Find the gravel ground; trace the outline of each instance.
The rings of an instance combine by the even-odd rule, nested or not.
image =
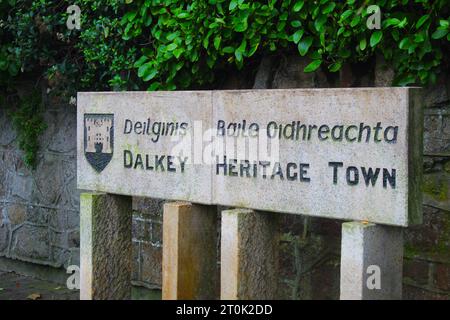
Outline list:
[[[64,285],[48,281],[41,280],[30,277],[20,275],[13,272],[0,272],[0,300],[28,300],[26,299],[35,300],[79,300],[79,290],[70,290]]]
[[[32,277],[20,275],[13,272],[4,272],[0,271],[0,300],[79,300],[79,290],[70,290],[64,285],[48,281],[36,279]],[[141,287],[132,287],[132,300],[157,300],[161,299],[161,294],[160,290],[152,290]]]

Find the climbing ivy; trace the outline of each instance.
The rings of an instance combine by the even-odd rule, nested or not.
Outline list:
[[[363,62],[376,54],[381,54],[393,67],[396,74],[394,85],[432,84],[438,73],[448,69],[450,45],[450,0],[427,1],[423,0],[332,1],[276,0],[251,1],[239,0],[75,0],[71,1],[29,0],[0,0],[0,61],[1,83],[8,82],[24,73],[38,70],[48,79],[51,89],[63,88],[72,92],[84,89],[135,90],[145,88],[150,90],[187,88],[210,83],[218,72],[234,65],[241,69],[247,62],[266,54],[294,50],[311,60],[304,71],[312,72],[320,68],[328,72],[338,72],[344,63]],[[65,9],[73,3],[81,8],[81,30],[69,30],[66,25],[68,14]],[[367,22],[376,12],[368,10],[371,5],[380,9],[381,29],[368,29]]]
[[[43,108],[39,93],[36,90],[26,96],[20,99],[15,109],[9,112],[12,120],[12,125],[17,133],[17,139],[19,148],[24,152],[23,161],[29,168],[34,169],[37,163],[37,152],[39,149],[39,144],[38,139],[39,137],[47,127],[43,120],[43,116],[42,114]]]
[[[133,0],[120,22],[124,26],[123,39],[127,40],[144,36],[152,40],[149,46],[141,50],[141,55],[134,65],[138,70],[138,76],[145,82],[149,82],[149,90],[184,88],[212,80],[217,69],[231,63],[240,68],[256,54],[280,51],[296,46],[299,55],[309,57],[312,61],[305,67],[304,72],[313,72],[320,67],[330,72],[338,72],[344,63],[365,61],[376,53],[382,54],[393,66],[396,72],[395,85],[426,84],[434,81],[442,65],[448,66],[450,36],[449,31],[449,1],[386,1],[308,1],[273,0],[259,1],[229,0],[167,1]],[[368,29],[367,22],[370,16],[369,4],[380,7],[381,29]]]

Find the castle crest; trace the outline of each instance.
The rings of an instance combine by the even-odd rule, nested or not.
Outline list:
[[[103,117],[98,117],[91,118],[85,117],[86,138],[86,147],[85,152],[91,152],[112,153],[111,140],[112,118],[108,117]]]

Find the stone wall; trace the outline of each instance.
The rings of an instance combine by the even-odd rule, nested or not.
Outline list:
[[[76,189],[75,154],[75,107],[47,102],[46,121],[49,127],[41,138],[41,148],[37,170],[32,172],[25,168],[15,142],[15,135],[3,110],[0,111],[0,256],[56,267],[78,264],[79,250],[79,193]],[[425,91],[424,180],[424,225],[407,229],[405,237],[404,282],[404,299],[450,299],[450,78],[441,77],[436,85]],[[281,259],[280,282],[282,290],[280,298],[293,299],[339,299],[339,276],[341,221],[292,215],[282,215]],[[346,65],[340,73],[331,76],[320,72],[305,74],[301,71],[309,61],[294,55],[263,58],[258,70],[245,70],[240,73],[229,73],[220,85],[221,89],[264,88],[296,88],[354,86],[389,86],[394,73],[379,58],[360,65]],[[161,287],[162,227],[162,200],[133,198],[133,247],[134,257],[133,280],[135,284],[155,288]]]
[[[49,105],[45,113],[45,121],[49,127],[40,138],[41,150],[38,155],[38,163],[35,172],[28,170],[22,160],[22,155],[15,144],[16,136],[14,131],[11,127],[11,122],[4,109],[0,109],[0,256],[55,267],[61,267],[70,264],[78,264],[79,250],[79,194],[76,188],[76,111],[75,106],[59,105]]]
[[[37,168],[33,171],[29,170],[22,161],[22,153],[17,146],[15,133],[11,126],[11,122],[4,109],[0,109],[0,257],[65,269],[69,265],[79,265],[79,197],[80,191],[76,189],[76,107],[68,104],[61,104],[44,98],[46,109],[44,114],[45,122],[48,127],[39,140],[41,149],[38,155]],[[161,287],[162,229],[162,201],[133,198],[133,242],[134,262],[133,277],[135,284],[153,288]]]

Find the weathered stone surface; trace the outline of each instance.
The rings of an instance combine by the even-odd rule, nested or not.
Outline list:
[[[5,147],[10,145],[14,141],[16,137],[16,133],[12,126],[12,122],[10,117],[6,115],[6,109],[2,107],[0,110],[0,146]]]
[[[44,263],[48,260],[50,253],[50,240],[48,228],[41,226],[23,225],[12,232],[12,242],[10,256],[14,258],[19,258],[23,260],[33,262],[36,260]]]
[[[60,156],[54,154],[46,153],[43,156],[36,169],[36,173],[34,175],[34,184],[33,197],[36,201],[36,203],[48,205],[58,205],[61,200],[61,196],[64,186],[64,182],[62,174],[62,168]]]
[[[134,218],[133,220],[132,227],[133,238],[139,241],[150,241],[151,239],[151,225],[150,221],[146,221],[138,220]]]
[[[67,248],[60,247],[56,246],[52,246],[52,250],[51,259],[53,266],[57,267],[64,266],[67,261],[69,261],[71,253],[70,252]]]
[[[448,112],[444,109],[439,109],[431,111],[427,111],[424,118],[425,123],[424,126],[424,154],[435,154],[450,155],[450,112]]]
[[[253,123],[260,124],[259,142],[254,137],[231,140],[233,149],[220,158],[221,167],[216,166],[214,182],[214,201],[218,204],[262,210],[300,214],[340,219],[366,220],[386,224],[405,226],[420,222],[421,208],[421,195],[419,191],[422,165],[420,150],[422,130],[421,104],[411,89],[378,88],[374,89],[356,89],[237,91],[219,91],[213,93],[214,119],[224,120],[226,124],[246,120],[248,126]],[[361,122],[374,128],[378,122],[383,126],[398,129],[398,140],[393,143],[388,141],[374,142],[373,132],[369,141],[362,139],[356,142],[328,137],[321,142],[317,128],[327,125],[328,133],[339,124],[345,126],[353,125],[361,127]],[[275,122],[280,133],[279,125],[283,125],[288,137],[269,139],[273,151],[279,145],[279,151],[267,155],[268,144],[261,142],[274,127]],[[315,124],[317,131],[309,138],[302,139],[302,131],[298,130],[299,135],[292,132],[298,124],[294,121],[300,121],[308,127]],[[363,179],[364,171],[377,170],[383,173],[373,185]],[[288,179],[288,162],[298,170],[302,164],[306,164],[304,178],[297,172]],[[383,182],[388,177],[383,174],[395,171],[397,184],[390,186]],[[250,174],[241,168],[244,160],[250,160],[250,165],[256,164],[258,172],[250,167]],[[240,153],[239,145],[248,144],[259,147],[258,152],[249,148]],[[336,176],[330,164],[335,162],[342,166]],[[270,162],[266,176],[260,162]],[[352,179],[349,167],[358,174],[358,179]]]
[[[46,207],[36,206],[31,205],[27,207],[26,215],[28,216],[26,218],[27,222],[33,225],[52,225],[51,221],[55,216],[56,212],[54,209],[44,208]],[[63,229],[65,225],[57,229]]]
[[[0,207],[0,255],[4,256],[5,255],[6,255],[9,244],[10,226],[9,222],[2,211],[5,210]]]
[[[80,298],[100,300],[107,299],[131,299],[132,243],[131,238],[131,226],[132,208],[131,197],[103,194],[82,193],[81,197],[80,218],[81,255],[80,280]]]
[[[279,230],[278,217],[268,213],[261,213],[246,209],[222,210],[221,235],[221,300],[276,299],[278,296],[278,266]]]
[[[140,197],[133,197],[133,210],[138,212],[143,215],[147,215],[156,218],[161,219],[163,211],[163,207],[165,200]]]
[[[85,93],[79,95],[78,132],[78,184],[80,188],[123,194],[185,200],[199,203],[246,207],[261,210],[284,212],[344,219],[367,220],[379,223],[405,226],[420,222],[420,197],[422,117],[418,91],[410,88],[269,90],[156,93]],[[188,146],[188,154],[193,153],[194,165],[186,164],[184,172],[181,165],[173,167],[172,172],[158,172],[154,170],[152,156],[179,155],[173,151],[180,147],[164,136],[152,141],[157,135],[148,135],[145,127],[148,118],[176,122],[186,121],[189,133],[195,120],[202,120],[202,128],[194,143]],[[217,148],[212,160],[203,158],[208,151],[220,145],[220,129],[216,133],[216,144],[206,144],[202,138],[206,130],[235,123],[241,124],[245,120],[250,125],[254,123],[260,127],[259,137],[246,138],[249,132],[242,128],[237,139],[230,138],[232,150],[226,149],[224,156]],[[114,114],[104,116],[114,118],[114,145],[105,142],[105,152],[94,151],[94,143],[90,143],[90,124],[84,120],[110,112]],[[108,156],[111,146],[114,150],[110,163],[100,173],[95,170],[96,164],[87,155]],[[111,122],[101,127],[99,120],[92,129],[102,128],[101,139],[109,139]],[[241,154],[236,146],[247,143],[254,145]],[[136,107],[136,111],[131,113],[124,107],[125,103]],[[233,165],[225,161],[234,161],[235,172],[226,173]],[[274,152],[267,155],[263,154],[270,144]],[[247,161],[246,177],[242,164]],[[268,144],[263,140],[270,135]],[[269,170],[269,179],[264,171]]]
[[[141,255],[140,248],[141,242],[139,241],[132,241],[132,272],[131,277],[132,281],[140,281],[140,274],[142,273],[141,266]]]
[[[403,296],[403,300],[442,300],[447,301],[448,299],[448,294],[439,292],[437,291],[431,291],[425,287],[420,287],[413,285],[408,285],[408,283],[405,283],[405,287],[407,287],[407,290],[405,290],[405,295]]]
[[[80,244],[80,234],[79,230],[68,231],[68,247],[71,248],[79,248]]]
[[[403,272],[404,278],[410,279],[414,279],[415,283],[421,285],[428,285],[429,277],[429,261],[424,261],[416,260],[405,258],[403,266]]]
[[[79,219],[80,221],[79,215],[79,211],[75,210],[74,210],[63,209],[58,211],[58,214],[61,214],[61,212],[65,212],[66,213],[67,221],[67,229],[71,230],[74,229],[78,229],[79,227]]]
[[[49,232],[50,238],[50,243],[53,247],[68,248],[68,233],[65,231],[59,231],[52,229],[51,228]]]
[[[425,88],[424,97],[424,103],[426,107],[432,107],[441,106],[446,103],[450,102],[450,79],[446,73],[442,73],[437,80],[436,84],[429,86]]]
[[[387,64],[382,55],[377,55],[376,57],[375,74],[375,86],[378,87],[387,87],[391,86],[395,76],[395,72],[391,66]]]
[[[435,272],[434,283],[437,288],[443,291],[449,291],[450,289],[450,266],[447,264],[442,263],[438,263],[434,265]]]
[[[26,219],[27,214],[26,216],[27,209],[25,205],[19,204],[13,204],[6,208],[10,223],[14,225],[19,225],[23,223]]]
[[[80,192],[77,188],[76,173],[76,156],[74,155],[69,157],[61,159],[62,176],[63,184],[61,192],[61,197],[58,204],[62,207],[67,208],[78,211],[79,210],[79,206]]]
[[[2,200],[6,198],[8,189],[7,181],[8,173],[5,159],[6,155],[5,152],[0,151],[0,200]]]
[[[9,174],[11,178],[7,179],[9,180],[11,184],[10,191],[11,197],[18,200],[24,200],[26,201],[31,198],[33,185],[33,181],[32,177],[23,175],[9,173]]]
[[[162,247],[157,247],[149,243],[142,243],[141,246],[142,268],[141,281],[149,284],[153,286],[161,288],[162,284],[162,268],[161,264],[162,258]]]
[[[405,254],[408,258],[429,261],[436,261],[444,263],[450,261],[450,252],[448,249],[450,246],[450,216],[448,212],[424,205],[424,217],[422,225],[405,229]]]
[[[255,80],[254,82],[253,89],[265,89],[270,88],[271,84],[272,76],[273,72],[272,71],[274,64],[274,57],[268,56],[264,56],[262,59],[257,72],[255,76]]]
[[[163,240],[162,281],[162,296],[163,300],[186,299],[217,299],[219,290],[219,274],[217,264],[217,223],[215,207],[191,204],[184,202],[169,202],[164,205],[163,226]]]
[[[75,248],[71,248],[69,249],[70,255],[69,259],[66,261],[65,262],[64,267],[66,268],[71,265],[72,265],[80,266],[80,251],[79,247]]]
[[[163,227],[162,229],[162,224],[163,223],[154,221],[152,224],[151,233],[151,240],[153,245],[161,245],[162,233]]]
[[[202,161],[202,151],[199,159],[195,158],[196,152],[190,147],[201,148],[203,144],[202,139],[203,130],[211,129],[211,92],[181,92],[174,92],[81,93],[78,96],[78,157],[77,168],[79,189],[84,189],[139,196],[191,201],[199,203],[212,203],[210,167],[198,163]],[[113,150],[111,162],[99,173],[89,163],[85,155],[84,138],[84,114],[114,114]],[[151,125],[150,132],[156,132],[162,124],[155,126],[155,123],[173,123],[178,123],[180,127],[185,123],[185,136],[182,129],[175,131],[163,131],[168,134],[146,134],[147,130],[143,130],[144,122],[148,123],[149,118]],[[129,134],[124,134],[128,129],[125,124],[133,124],[134,129],[137,122],[139,122],[139,129],[134,130]],[[155,156],[164,156],[163,166],[157,163]],[[168,156],[172,156],[174,164],[170,165]],[[183,147],[182,141],[189,144],[187,150]],[[130,168],[125,167],[125,161],[130,161]],[[198,135],[193,135],[195,130],[199,130]],[[138,157],[143,161],[136,164]],[[177,161],[177,156],[181,157],[182,161]],[[168,171],[171,166],[176,171]],[[199,129],[194,128],[196,124],[200,125]],[[141,135],[135,132],[146,132]]]
[[[55,121],[58,123],[63,123],[63,125],[55,125],[55,131],[52,136],[48,147],[49,151],[61,153],[65,153],[70,152],[75,153],[76,149],[76,128],[77,130],[76,118],[73,116],[76,112],[76,108],[72,106],[67,106],[65,111],[62,107],[56,114]]]
[[[342,223],[341,265],[340,296],[341,300],[370,300],[393,299],[401,299],[402,293],[403,242],[403,230],[398,227],[384,226],[368,223],[352,222]],[[376,286],[369,288],[369,284]],[[370,269],[374,266],[379,269]]]
[[[306,88],[314,87],[314,73],[304,73],[303,71],[306,66],[311,62],[311,60],[294,55],[295,56],[290,56],[281,61],[280,66],[276,72],[275,71],[274,78],[272,84],[272,89]]]
[[[422,189],[424,193],[423,202],[424,204],[429,205],[433,207],[439,208],[446,211],[450,211],[450,174],[446,172],[437,172],[431,173],[424,175],[424,180]]]
[[[339,299],[339,288],[341,228],[341,221],[328,219],[286,214],[280,216],[281,235],[280,252],[280,299],[308,300]]]

